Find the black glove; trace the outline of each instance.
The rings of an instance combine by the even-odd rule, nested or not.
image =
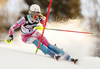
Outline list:
[[[13,40],[13,35],[10,35],[7,39],[8,43],[9,42]]]

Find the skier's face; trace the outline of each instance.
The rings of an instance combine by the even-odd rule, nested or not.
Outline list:
[[[34,12],[34,10],[31,14],[33,19],[37,20],[35,19],[37,19],[39,14],[41,13],[37,12]]]
[[[38,15],[32,15],[32,18],[36,20],[38,17]]]

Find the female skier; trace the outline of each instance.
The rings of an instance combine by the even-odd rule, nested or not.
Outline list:
[[[10,27],[9,33],[9,37],[7,39],[8,43],[9,42],[13,40],[13,34],[14,30],[21,26],[21,33],[22,41],[26,43],[33,44],[35,44],[36,48],[38,46],[41,35],[41,33],[33,27],[37,27],[38,25],[38,23],[40,23],[44,26],[45,21],[45,17],[41,14],[40,6],[36,4],[32,4],[34,5],[31,5],[29,10],[29,14],[23,17],[19,20],[13,25]],[[49,43],[47,39],[43,36],[39,49],[45,54],[47,54],[51,56],[53,58],[57,59],[57,60],[62,56],[64,56],[64,59],[69,60],[75,63],[76,63],[77,59],[70,58],[70,55],[66,54],[63,50],[58,48],[58,47],[53,45]]]

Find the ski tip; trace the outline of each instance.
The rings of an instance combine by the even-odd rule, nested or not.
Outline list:
[[[77,58],[75,61],[74,59],[74,64],[77,64],[78,60]]]
[[[59,59],[60,58],[56,59],[58,62]]]
[[[56,56],[56,60],[58,61],[61,56]]]

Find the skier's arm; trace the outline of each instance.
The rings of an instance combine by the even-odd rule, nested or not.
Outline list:
[[[43,26],[44,27],[46,19],[46,17],[41,14],[40,13],[41,20],[40,18],[40,22]],[[47,21],[46,28],[48,26],[48,22]]]
[[[14,30],[16,29],[25,23],[25,18],[23,16],[21,19],[16,22],[16,23],[11,26],[9,31],[9,35],[13,35]]]
[[[15,29],[16,29],[25,23],[25,18],[23,17],[14,24],[10,27],[9,33],[9,37],[7,39],[8,44],[10,42],[11,43],[13,39],[13,33]]]

